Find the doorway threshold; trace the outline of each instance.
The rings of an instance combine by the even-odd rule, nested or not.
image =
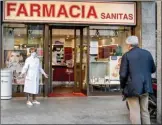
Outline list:
[[[47,96],[49,97],[86,97],[86,95],[82,93],[76,93],[72,92],[74,93],[52,93]]]

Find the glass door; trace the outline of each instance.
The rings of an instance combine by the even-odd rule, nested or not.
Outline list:
[[[49,51],[49,63],[48,61],[49,65],[49,81],[48,94],[52,93],[53,91],[52,83],[53,79],[52,80],[53,76],[52,78],[53,74],[52,61],[52,27],[49,27],[49,47],[48,45]]]
[[[88,72],[88,55],[89,35],[89,29],[88,27],[74,26],[61,26],[49,26],[48,37],[48,44],[46,47],[48,46],[48,52],[47,51],[44,53],[48,53],[48,62],[46,60],[46,68],[48,65],[48,72],[49,76],[48,83],[45,88],[46,92],[48,91],[48,95],[51,93],[56,94],[60,94],[80,92],[87,94],[87,90]],[[69,68],[69,62],[72,62],[72,67]]]
[[[60,95],[58,96],[63,95],[69,93],[73,93],[74,91],[74,28],[63,26],[52,25],[49,29],[49,55],[48,53],[49,59],[49,83],[48,88],[49,86],[48,94],[53,95],[51,96]],[[51,93],[53,94],[50,94]]]
[[[89,55],[88,52],[89,52],[88,50],[89,46],[88,48],[89,42],[89,27],[78,27],[80,28],[75,28],[74,34],[75,42],[75,58],[74,63],[75,63],[74,67],[75,81],[74,92],[82,92],[86,94],[87,94],[87,87],[88,83],[87,85],[88,79],[88,59],[89,61],[88,56]]]

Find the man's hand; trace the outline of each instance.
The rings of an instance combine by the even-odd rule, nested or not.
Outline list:
[[[121,88],[120,91],[123,96],[124,94],[124,89]]]

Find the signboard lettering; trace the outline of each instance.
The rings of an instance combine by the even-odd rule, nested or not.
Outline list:
[[[66,23],[77,23],[108,24],[121,24],[132,25],[136,25],[136,4],[133,2],[112,2],[104,3],[84,2],[73,2],[45,1],[13,1],[9,0],[11,1],[5,1],[4,4],[4,10],[5,8],[4,15],[4,21],[8,21],[25,22],[45,22]]]

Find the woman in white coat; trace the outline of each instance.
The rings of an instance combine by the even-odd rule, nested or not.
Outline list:
[[[36,94],[38,94],[39,90],[39,80],[40,72],[46,77],[44,78],[48,78],[48,76],[41,67],[39,58],[37,57],[36,48],[31,48],[30,51],[31,55],[26,59],[25,64],[21,72],[21,77],[26,74],[25,78],[24,91],[26,94],[27,92],[27,105],[31,105],[32,106],[34,104],[39,104],[41,103],[36,100]],[[31,94],[33,95],[33,99],[31,103],[30,98],[30,94]]]

